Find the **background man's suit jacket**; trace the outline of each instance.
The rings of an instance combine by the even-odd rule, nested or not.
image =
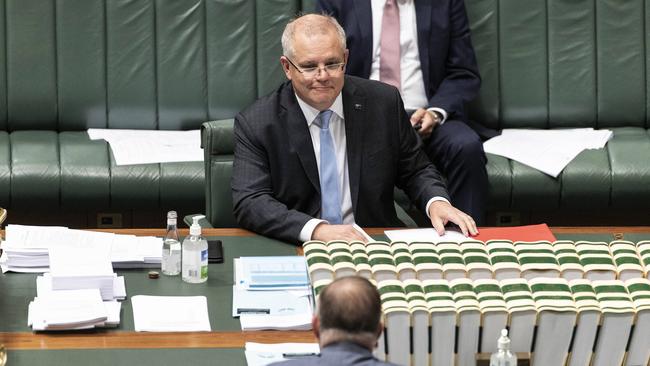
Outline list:
[[[287,81],[271,94],[260,99],[237,116],[235,120],[235,153],[232,182],[234,213],[241,226],[265,235],[297,243],[300,231],[308,220],[319,217],[321,207],[319,178],[316,160],[307,122],[299,106],[291,83]],[[403,226],[397,217],[393,204],[393,190],[395,185],[403,189],[423,211],[428,200],[434,196],[449,197],[438,172],[420,148],[420,141],[410,124],[397,89],[379,82],[346,76],[342,93],[344,112],[351,199],[356,223],[362,226]]]
[[[397,365],[380,361],[373,357],[372,353],[369,350],[348,341],[329,345],[321,349],[321,353],[320,357],[309,357],[299,358],[292,360],[275,363],[271,366],[306,366],[310,365],[327,366],[397,366]]]
[[[425,88],[430,107],[442,108],[448,113],[449,118],[466,120],[463,110],[463,104],[475,98],[480,88],[480,78],[477,63],[471,42],[468,20],[463,0],[415,0],[415,6],[419,55]],[[346,31],[347,47],[350,51],[346,72],[351,75],[369,78],[371,70],[373,38],[371,0],[317,0],[317,12],[324,11],[336,18]]]

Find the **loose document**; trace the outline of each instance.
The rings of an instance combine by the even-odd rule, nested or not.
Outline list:
[[[198,161],[203,161],[203,151],[200,146],[200,130],[181,131],[161,130],[136,130],[114,129],[88,129],[88,134],[91,140],[103,139],[109,143],[116,165],[126,165],[173,162]]]
[[[265,329],[294,330],[311,330],[312,306],[311,290],[307,273],[305,258],[301,256],[271,256],[269,257],[243,257],[234,259],[234,272],[235,283],[233,287],[233,304],[232,313],[233,317],[239,317],[242,330],[261,330]]]
[[[604,147],[614,133],[610,130],[596,130],[589,128],[572,129],[537,130],[531,129],[504,129],[501,135],[484,142],[484,152],[505,157],[514,160],[538,170],[546,174],[556,178],[569,163],[581,152],[587,149],[599,149]]]
[[[205,296],[159,296],[137,295],[131,298],[133,313],[135,331],[142,332],[174,332],[197,331],[211,331],[211,329],[208,312],[207,300]]]
[[[320,351],[318,343],[289,343],[265,344],[250,342],[246,342],[245,347],[245,353],[247,364],[249,366],[264,366],[276,362],[298,358],[307,357],[314,357],[318,355]]]
[[[435,243],[442,242],[452,242],[459,243],[467,240],[470,238],[457,231],[451,230],[446,230],[442,236],[438,234],[436,230],[432,228],[423,228],[421,229],[410,229],[388,230],[384,232],[391,242],[395,242],[400,241],[408,243],[417,242],[431,242]]]

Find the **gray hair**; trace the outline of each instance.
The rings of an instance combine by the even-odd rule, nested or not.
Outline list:
[[[329,27],[333,27],[336,31],[340,43],[343,51],[346,49],[346,39],[345,32],[336,19],[329,15],[323,14],[302,14],[289,21],[284,30],[282,36],[281,41],[284,55],[290,57],[294,57],[294,52],[293,41],[295,36],[297,24],[304,26],[301,30],[309,37],[319,34],[327,34]]]

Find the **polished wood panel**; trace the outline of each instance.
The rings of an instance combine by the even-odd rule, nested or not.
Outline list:
[[[159,333],[117,332],[95,333],[31,333],[27,332],[15,333],[0,333],[0,344],[4,344],[9,350],[44,349],[137,349],[154,348],[244,348],[245,342],[274,343],[294,342],[303,343],[309,343],[318,342],[311,331],[253,331],[251,332],[195,332],[173,333],[165,332]]]

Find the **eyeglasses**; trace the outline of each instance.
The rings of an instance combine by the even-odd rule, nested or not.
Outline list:
[[[285,56],[286,58],[292,66],[306,78],[309,79],[313,78],[319,75],[322,69],[329,74],[327,75],[334,75],[342,71],[346,63],[335,63],[327,64],[322,67],[318,66],[315,67],[301,68],[295,65],[289,58]]]

